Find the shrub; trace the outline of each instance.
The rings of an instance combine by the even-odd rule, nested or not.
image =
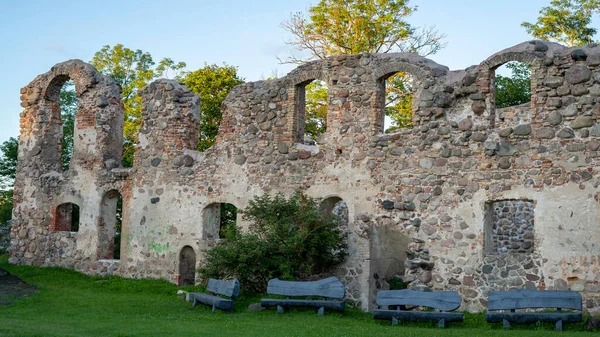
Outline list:
[[[251,200],[248,207],[242,211],[243,219],[250,222],[249,232],[243,232],[239,227],[233,226],[225,229],[225,237],[218,245],[206,251],[202,267],[199,271],[202,278],[238,278],[244,290],[250,292],[264,292],[268,280],[275,277],[291,280],[326,271],[344,260],[346,253],[346,242],[345,233],[340,230],[338,218],[332,214],[322,214],[319,208],[319,199],[311,198],[297,191],[287,200],[281,193],[274,196],[264,195]]]

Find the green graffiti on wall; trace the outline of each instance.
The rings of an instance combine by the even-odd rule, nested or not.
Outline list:
[[[170,251],[169,250],[169,243],[167,242],[166,244],[160,243],[158,243],[154,241],[148,243],[148,250],[149,252],[153,252],[159,254]]]

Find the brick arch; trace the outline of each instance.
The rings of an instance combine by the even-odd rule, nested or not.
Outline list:
[[[408,62],[400,61],[391,61],[378,68],[373,72],[373,76],[375,80],[379,80],[387,78],[396,73],[401,72],[405,72],[417,77],[418,80],[421,80],[429,76],[431,74],[429,72],[416,65],[412,64]]]
[[[489,58],[481,63],[482,67],[494,70],[506,63],[515,61],[525,63],[530,65],[534,63],[536,60],[540,60],[543,56],[543,54],[539,52],[528,52],[530,51],[522,52],[509,51],[505,53],[499,53]]]

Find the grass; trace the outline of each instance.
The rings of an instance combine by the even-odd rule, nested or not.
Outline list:
[[[318,317],[315,310],[294,310],[280,315],[274,310],[250,313],[247,309],[248,305],[259,301],[259,297],[249,297],[238,299],[234,313],[212,312],[209,306],[200,306],[192,309],[190,304],[176,297],[177,287],[163,280],[133,280],[116,277],[95,277],[60,268],[47,268],[9,265],[5,255],[0,260],[0,267],[38,287],[39,291],[32,295],[18,299],[14,304],[0,307],[0,336],[195,336],[392,336],[487,336],[593,336],[588,332],[583,331],[583,324],[567,324],[564,332],[555,332],[553,324],[514,326],[505,331],[500,324],[486,324],[483,314],[465,314],[465,323],[452,323],[445,329],[438,329],[435,323],[402,323],[398,326],[391,326],[389,321],[375,321],[370,314],[356,309],[347,309],[345,313],[327,312],[324,317]],[[200,290],[200,287],[188,287],[183,290]]]

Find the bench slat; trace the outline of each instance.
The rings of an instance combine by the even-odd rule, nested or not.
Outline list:
[[[381,306],[400,305],[424,306],[440,310],[441,311],[449,311],[456,310],[461,304],[461,299],[459,294],[455,291],[429,292],[423,292],[404,289],[406,290],[382,290],[377,293],[377,305]]]
[[[464,318],[464,313],[434,312],[429,312],[407,311],[388,310],[380,309],[373,309],[373,315],[374,319],[384,320],[388,320],[394,318],[404,321],[411,321],[415,322],[424,321],[431,321],[438,322],[443,319],[446,322],[463,322]]]
[[[221,298],[217,296],[212,295],[203,293],[190,293],[190,295],[194,300],[193,306],[195,307],[198,302],[207,305],[214,306],[219,309],[229,311],[233,309],[233,301],[228,299]]]
[[[222,295],[234,298],[239,296],[240,289],[240,282],[236,279],[230,282],[214,279],[209,279],[208,284],[206,289],[213,293]]]
[[[313,300],[291,299],[261,299],[261,307],[275,307],[279,306],[286,307],[310,307],[319,308],[323,307],[327,309],[331,309],[340,311],[344,311],[345,305],[344,301],[330,300]]]
[[[345,295],[345,286],[335,277],[331,277],[316,281],[303,282],[285,281],[277,279],[273,279],[268,282],[267,294],[271,294],[287,296],[316,296],[342,299]]]
[[[488,311],[499,310],[523,309],[528,308],[556,308],[578,310],[582,311],[582,298],[580,293],[573,291],[539,290],[514,290],[510,291],[495,291],[490,294],[488,300]]]
[[[552,322],[563,321],[563,323],[577,323],[582,321],[582,313],[560,313],[526,312],[488,312],[485,316],[487,321],[491,323],[500,322],[506,320],[512,323],[521,324],[540,322]]]

